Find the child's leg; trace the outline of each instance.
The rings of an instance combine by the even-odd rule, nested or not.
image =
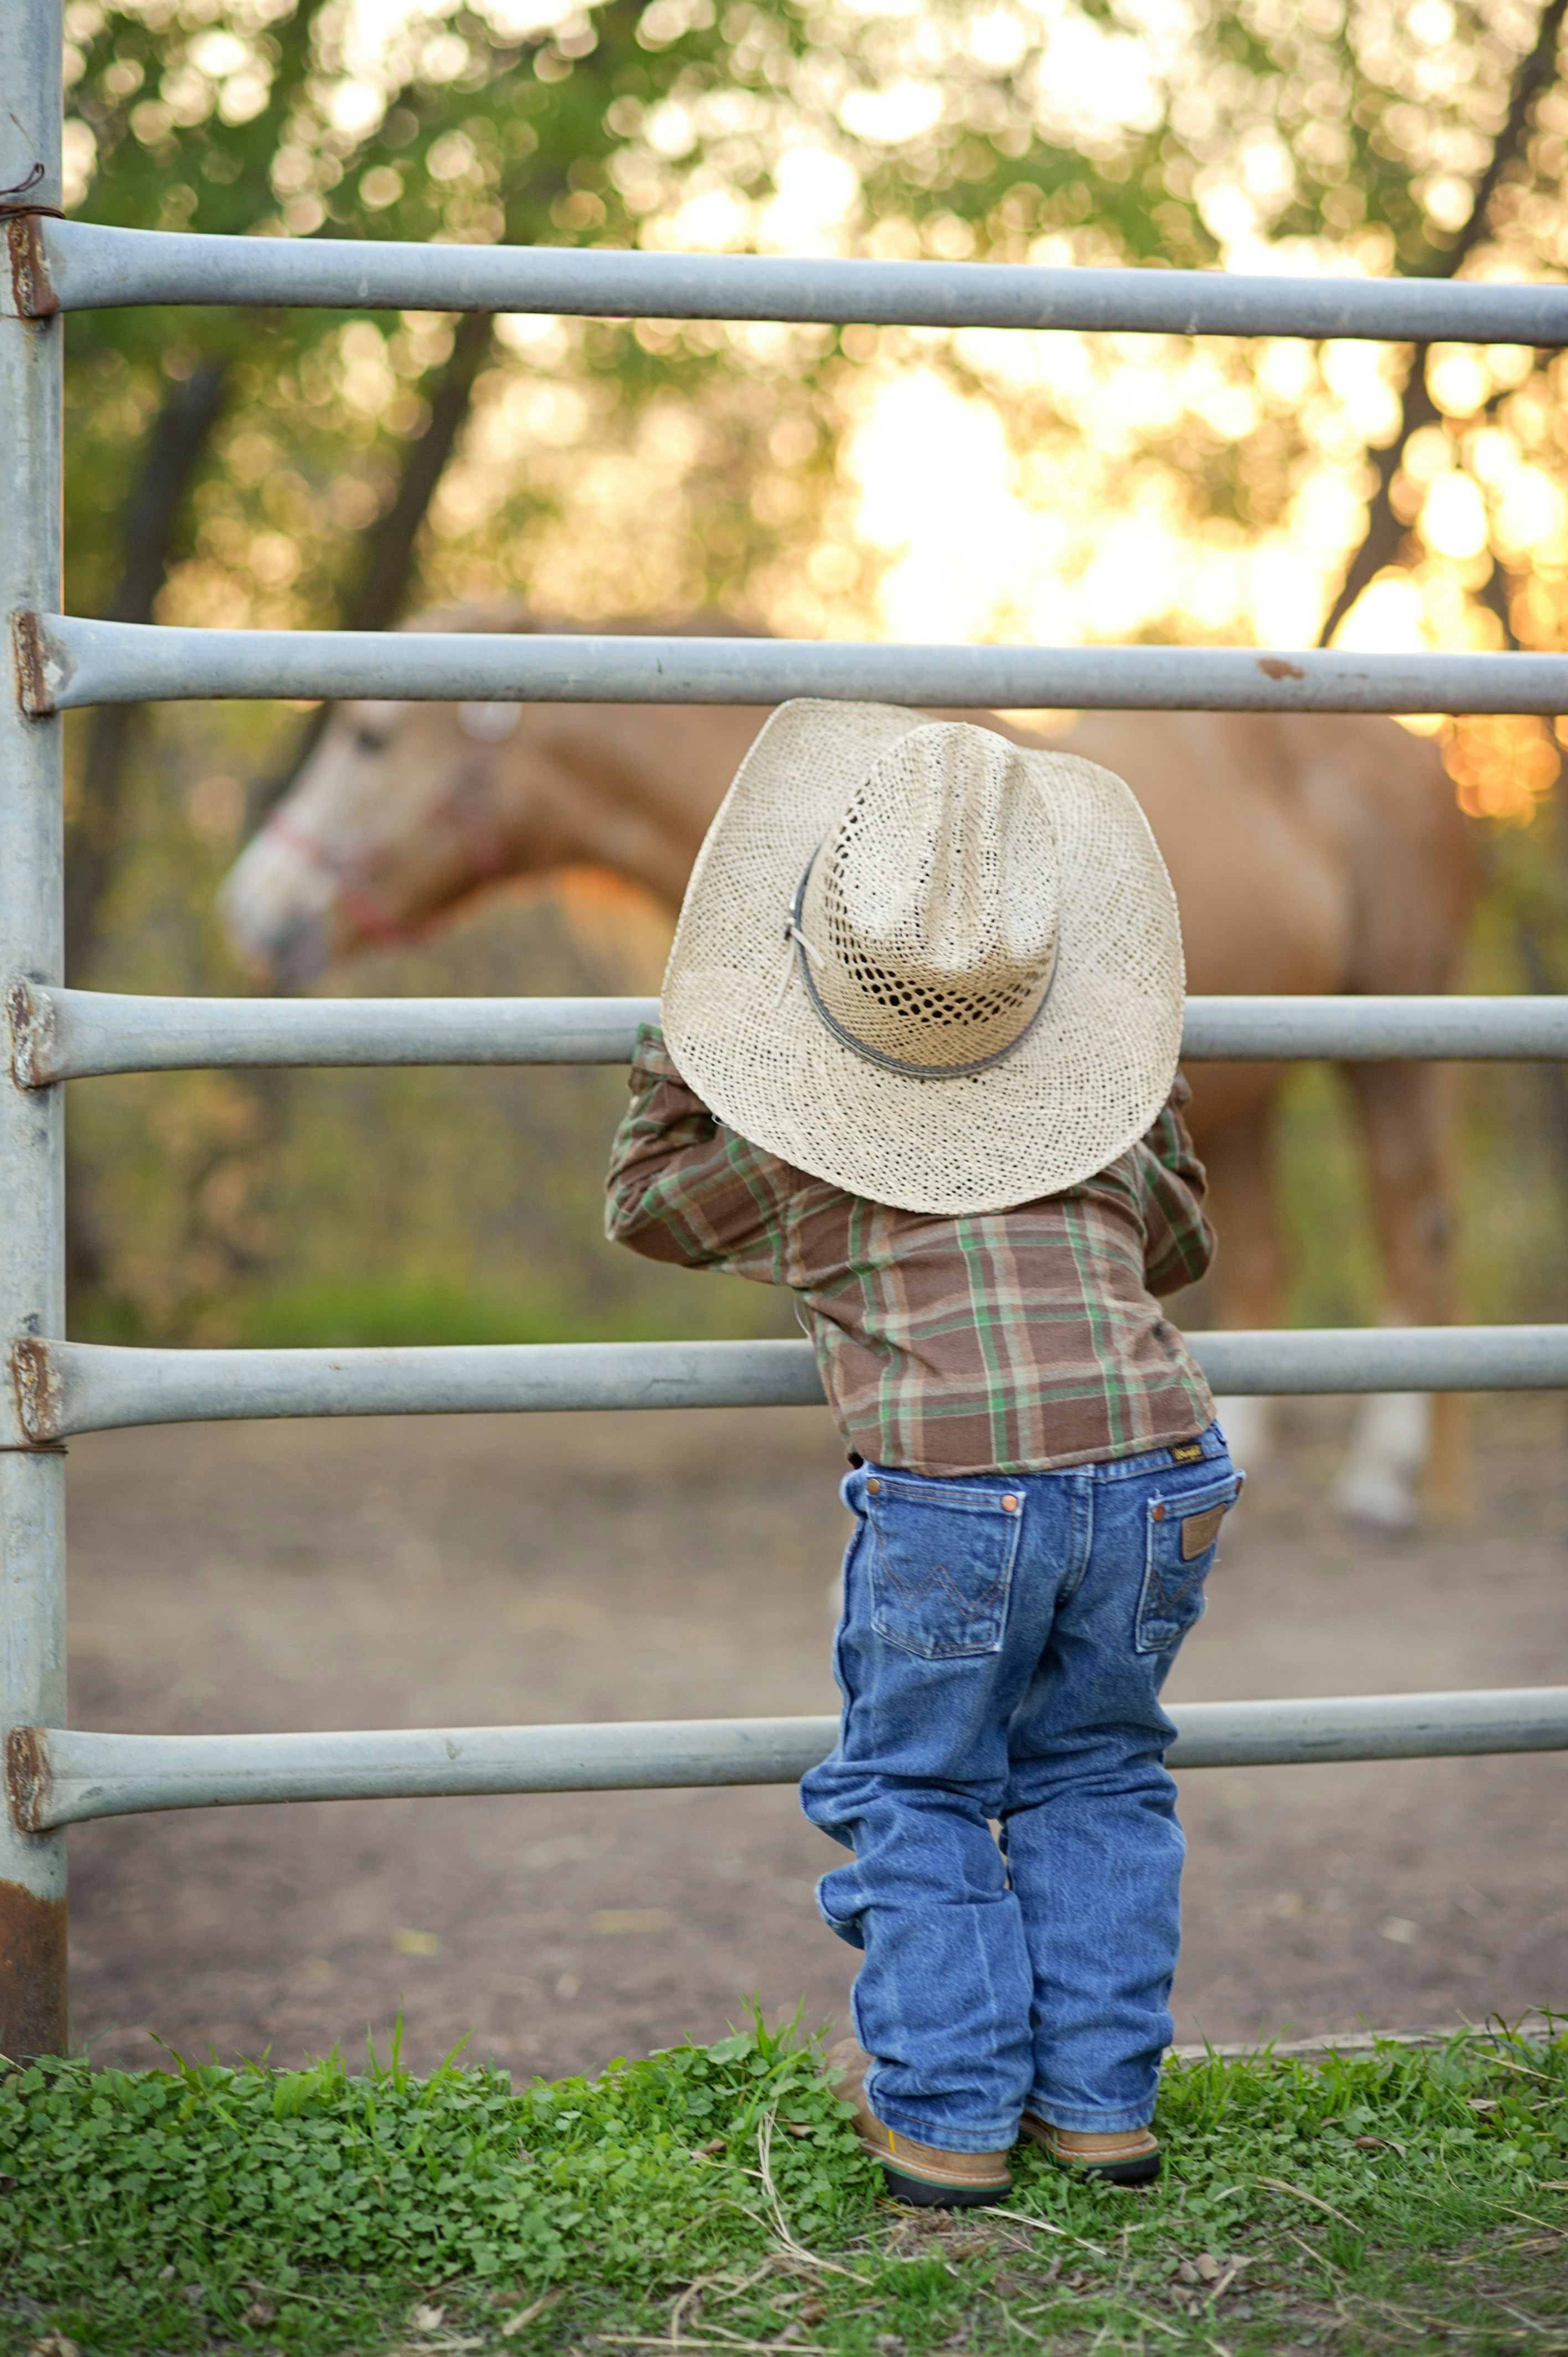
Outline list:
[[[875,1770],[860,1779],[839,1770],[830,1807],[853,1831],[854,1862],[824,1877],[817,1895],[825,1921],[865,1953],[851,1998],[855,2035],[875,2065],[866,2074],[866,2095],[878,2120],[916,2142],[958,2153],[1003,2153],[1013,2144],[1031,2083],[1031,1965],[1016,1904],[982,1805],[963,1795],[926,1792],[919,1809]],[[807,1813],[817,1818],[824,1797],[814,1792]]]
[[[845,1705],[839,1748],[801,1786],[806,1814],[855,1854],[819,1885],[819,1901],[828,1924],[865,1954],[853,1998],[857,2036],[875,2061],[865,2083],[870,2107],[886,2126],[927,2146],[959,2153],[1003,2152],[1012,2144],[1033,2077],[1030,2021],[1034,1974],[1018,1903],[987,1822],[1001,1813],[1008,1771],[1006,1727],[1047,1638],[1055,1578],[1027,1576],[1049,1555],[1050,1484],[989,1477],[945,1481],[867,1469],[845,1482],[844,1496],[862,1522],[848,1555],[834,1668]]]
[[[1185,1845],[1162,1755],[1174,1732],[1157,1695],[1187,1628],[1199,1616],[1221,1511],[1238,1486],[1225,1456],[1134,1474],[1115,1467],[1093,1469],[1093,1530],[1083,1577],[1060,1603],[1048,1645],[1014,1721],[1004,1836],[1011,1879],[1019,1900],[1034,1974],[1034,2077],[1027,2109],[1058,2128],[1101,2134],[1144,2125],[1153,2114],[1161,2055],[1173,2032],[1167,1999],[1179,1950],[1179,1888]]]

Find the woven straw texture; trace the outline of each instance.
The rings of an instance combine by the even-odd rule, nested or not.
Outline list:
[[[1143,1134],[1168,1095],[1180,1046],[1185,975],[1175,894],[1145,817],[1122,780],[1077,756],[1015,748],[992,732],[886,706],[800,700],[779,708],[754,743],[712,825],[690,881],[663,986],[664,1035],[683,1075],[725,1125],[814,1176],[896,1208],[941,1214],[1001,1209],[1072,1186],[1105,1166]],[[789,930],[799,895],[801,949]]]

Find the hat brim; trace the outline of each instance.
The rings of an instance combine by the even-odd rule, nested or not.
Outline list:
[[[1018,755],[1047,799],[1061,860],[1057,968],[1043,1011],[1013,1053],[982,1071],[929,1080],[888,1071],[840,1042],[821,1021],[803,985],[785,926],[804,869],[854,785],[897,737],[931,723],[922,714],[877,705],[798,699],[773,714],[746,756],[706,836],[688,888],[663,985],[664,1036],[682,1076],[725,1125],[808,1173],[865,1198],[911,1211],[950,1215],[1005,1208],[1071,1187],[1106,1166],[1144,1134],[1167,1098],[1179,1052],[1186,983],[1175,890],[1145,816],[1124,781],[1086,759],[1045,748]]]

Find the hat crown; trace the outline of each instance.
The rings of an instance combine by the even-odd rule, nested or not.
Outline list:
[[[1060,860],[1047,796],[1018,751],[996,734],[961,724],[936,723],[913,729],[882,752],[846,802],[814,858],[800,906],[813,996],[841,1035],[875,1060],[931,1073],[972,1070],[1006,1053],[1026,1032],[1041,1006],[1054,969],[1060,912]]]

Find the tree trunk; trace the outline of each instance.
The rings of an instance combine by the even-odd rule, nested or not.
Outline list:
[[[1435,423],[1440,415],[1427,389],[1425,372],[1429,346],[1415,345],[1403,393],[1401,419],[1391,444],[1375,455],[1378,479],[1362,542],[1355,553],[1320,633],[1318,644],[1327,646],[1339,625],[1375,575],[1397,557],[1405,532],[1391,505],[1392,486],[1409,440],[1422,426]],[[1550,0],[1540,17],[1535,44],[1516,68],[1509,112],[1477,188],[1470,218],[1452,246],[1425,275],[1454,277],[1486,234],[1490,206],[1506,171],[1523,149],[1536,97],[1556,76],[1557,53],[1568,0]]]
[[[156,421],[126,521],[123,575],[109,609],[109,619],[146,624],[165,579],[182,505],[222,406],[227,375],[225,364],[209,361],[169,390]],[[112,705],[96,706],[89,722],[79,815],[68,832],[65,879],[65,974],[71,984],[88,980],[99,942],[101,914],[114,876],[124,829],[125,784],[133,742],[143,716],[140,706]],[[71,1170],[67,1194],[65,1250],[68,1296],[74,1299],[102,1289],[105,1261],[94,1218],[90,1182],[79,1161]]]
[[[431,400],[429,419],[421,436],[408,447],[392,502],[367,534],[362,568],[339,627],[360,632],[386,630],[399,619],[415,573],[414,555],[418,534],[471,408],[474,386],[494,347],[494,322],[489,314],[467,313],[457,322],[451,353],[443,367]],[[333,709],[324,702],[310,716],[294,748],[286,770],[253,786],[247,817],[252,830],[287,791],[314,751]]]
[[[169,391],[156,421],[126,522],[124,570],[107,618],[121,622],[150,623],[156,599],[166,579],[176,530],[191,479],[205,453],[226,392],[226,364],[209,361]],[[142,707],[113,704],[95,707],[89,726],[79,815],[69,835],[65,898],[66,974],[72,983],[85,978],[98,943],[98,918],[112,878],[123,825],[124,785],[130,749]]]
[[[363,570],[341,626],[349,630],[381,630],[398,619],[413,573],[414,543],[470,410],[475,383],[494,346],[494,321],[489,314],[467,313],[457,322],[452,349],[431,399],[429,421],[423,434],[409,448],[392,503],[369,533]]]

